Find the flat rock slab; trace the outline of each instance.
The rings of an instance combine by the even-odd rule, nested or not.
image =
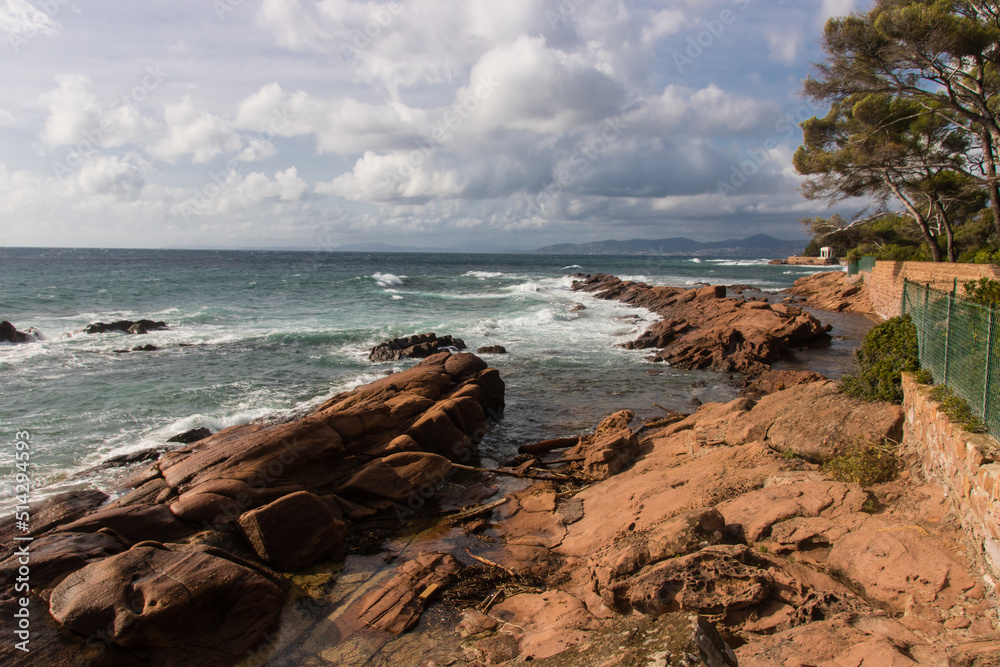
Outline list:
[[[703,618],[691,614],[677,613],[653,617],[626,617],[609,624],[580,645],[568,649],[554,656],[530,661],[532,665],[543,667],[637,667],[685,665],[692,667],[738,667],[736,655],[725,643],[714,626]]]
[[[762,398],[752,410],[735,418],[726,432],[725,440],[731,444],[762,440],[778,452],[792,452],[814,462],[823,462],[865,444],[882,444],[887,438],[896,442],[901,441],[904,416],[902,407],[885,403],[869,403],[840,393],[833,381],[821,381],[794,386]]]
[[[377,589],[367,594],[358,602],[355,613],[359,620],[367,626],[395,634],[402,634],[416,625],[429,599],[452,581],[453,576],[463,568],[462,564],[451,555],[436,553],[422,553],[416,558],[401,565],[396,575]]]
[[[975,586],[976,582],[968,573],[968,569],[926,537],[919,527],[888,525],[881,528],[859,530],[849,534],[836,541],[830,554],[828,564],[830,570],[840,574],[860,586],[868,597],[888,605],[902,612],[911,599],[918,604],[926,604],[940,600],[957,602],[958,596]]]

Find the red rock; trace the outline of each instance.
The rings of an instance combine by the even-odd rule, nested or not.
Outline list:
[[[28,512],[30,519],[31,535],[38,536],[78,519],[97,508],[108,499],[109,495],[97,490],[85,490],[65,492],[29,505]],[[13,538],[16,535],[25,535],[16,529],[15,516],[11,513],[0,519],[0,558],[4,558],[15,550]]]
[[[126,550],[127,546],[111,535],[103,533],[55,533],[35,539],[30,545],[30,582],[33,590],[40,591],[67,574],[83,567],[89,563]],[[21,565],[19,557],[16,553],[0,563],[0,581],[13,582]]]
[[[50,598],[50,614],[65,627],[86,636],[107,636],[115,645],[138,650],[154,650],[169,663],[199,660],[202,665],[223,658],[233,659],[242,656],[276,620],[281,607],[285,585],[281,579],[211,553],[196,551],[181,553],[159,548],[142,546],[91,564],[71,574],[56,587]]]
[[[744,388],[740,391],[740,395],[758,399],[764,396],[798,385],[827,380],[823,375],[810,371],[779,371],[769,370],[751,379]]]
[[[904,526],[886,526],[882,528],[855,531],[836,541],[828,559],[828,568],[863,588],[868,597],[902,611],[910,599],[920,603],[956,600],[959,595],[974,587],[976,582],[969,574],[967,568],[953,556],[922,535],[918,528]]]
[[[442,456],[423,452],[401,452],[370,462],[335,492],[339,495],[360,500],[371,499],[383,499],[394,502],[404,502],[423,488],[431,490],[428,495],[447,477],[452,468],[451,462]]]
[[[196,530],[192,525],[179,521],[165,505],[139,505],[126,507],[111,507],[97,511],[78,520],[61,526],[60,531],[67,532],[93,533],[103,529],[109,529],[134,544],[146,540],[177,540],[193,534]]]
[[[798,385],[764,397],[751,411],[737,417],[727,430],[725,438],[730,444],[754,441],[765,441],[773,449],[780,452],[790,451],[811,461],[823,462],[865,443],[881,444],[887,439],[900,442],[904,415],[900,406],[883,403],[870,403],[841,394],[833,381],[825,381]]]
[[[725,516],[726,523],[740,526],[746,539],[751,542],[757,542],[770,535],[774,525],[798,517],[830,517],[859,512],[867,498],[859,485],[823,480],[814,480],[775,485],[743,494],[718,506],[719,511]],[[781,534],[794,543],[794,533]],[[802,535],[804,541],[808,536]]]
[[[359,620],[370,627],[395,634],[401,634],[416,625],[429,598],[449,584],[451,580],[463,567],[457,559],[447,554],[423,553],[399,567],[395,576],[377,589],[365,595],[357,604],[354,612]]]
[[[267,564],[280,570],[293,570],[302,568],[330,557],[340,548],[347,533],[347,525],[343,522],[339,510],[309,492],[301,491],[283,497],[260,508],[246,512],[239,518],[239,525],[257,555]]]
[[[804,305],[823,310],[848,313],[875,314],[867,285],[840,271],[829,271],[803,277],[796,280],[792,288],[787,289],[784,293],[805,298]]]
[[[711,369],[726,372],[736,371],[755,374],[768,369],[767,364],[777,359],[790,347],[800,347],[828,339],[827,329],[812,316],[797,309],[778,305],[773,307],[764,302],[747,302],[719,297],[725,292],[713,286],[694,290],[666,287],[654,287],[641,283],[624,282],[612,276],[597,274],[574,282],[573,289],[595,293],[596,298],[620,301],[654,311],[664,318],[629,346],[634,349],[661,348],[655,359],[683,369]]]

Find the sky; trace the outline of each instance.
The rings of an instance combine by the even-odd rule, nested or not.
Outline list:
[[[346,0],[0,0],[0,246],[318,248],[373,242],[424,247],[530,248],[555,243],[681,236],[706,241],[765,234],[792,239],[805,237],[798,218],[832,213],[824,203],[804,200],[790,159],[801,140],[798,122],[826,112],[801,98],[802,81],[821,58],[820,39],[826,19],[861,9],[864,0],[401,0],[369,2]]]

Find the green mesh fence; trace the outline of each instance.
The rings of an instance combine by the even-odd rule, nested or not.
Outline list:
[[[876,265],[876,256],[865,256],[859,259],[858,266],[858,272],[869,272],[873,271]]]
[[[848,264],[847,274],[851,276],[859,274],[859,265],[856,261]]]
[[[973,411],[985,423],[992,437],[1000,439],[1000,314],[997,310],[967,301],[950,293],[906,281],[904,287],[902,313],[910,315],[918,331],[921,367],[930,371],[936,383],[945,384],[956,394],[965,400]]]

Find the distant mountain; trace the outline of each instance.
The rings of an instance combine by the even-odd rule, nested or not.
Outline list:
[[[681,237],[661,239],[635,239],[623,241],[609,240],[580,244],[558,244],[543,247],[529,252],[533,254],[589,255],[654,255],[736,257],[779,258],[800,254],[806,245],[806,241],[796,241],[784,240],[761,234],[738,240],[734,239],[704,243]]]
[[[415,253],[450,253],[473,254],[484,253],[488,254],[521,253],[527,251],[523,248],[502,247],[488,242],[468,243],[455,244],[447,247],[422,247],[398,246],[377,242],[349,244],[337,246],[334,250],[344,252]]]

